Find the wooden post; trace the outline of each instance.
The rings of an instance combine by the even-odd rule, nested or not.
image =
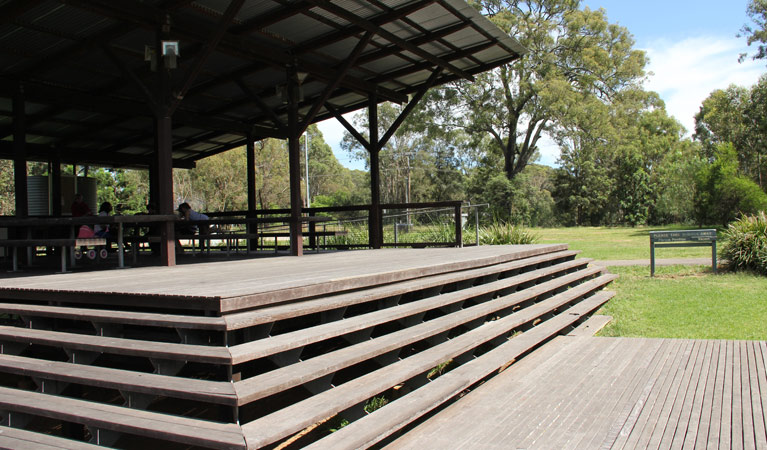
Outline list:
[[[377,98],[375,94],[371,94],[368,107],[369,121],[370,153],[371,200],[371,208],[369,220],[369,242],[371,247],[375,249],[381,249],[383,241],[383,236],[380,200],[380,165],[379,156],[380,146],[378,134]]]
[[[256,185],[255,162],[255,152],[253,138],[250,134],[247,138],[246,148],[247,170],[246,168],[247,180],[247,198],[248,212],[251,213],[256,210]]]
[[[26,122],[25,99],[22,83],[19,83],[13,97],[12,103],[13,119],[13,134],[14,168],[15,208],[15,217],[28,217],[27,163],[26,138]]]
[[[247,178],[247,201],[248,209],[246,217],[251,218],[256,217],[256,185],[255,162],[255,149],[252,135],[248,135],[246,146],[246,154],[247,166],[246,170]],[[257,230],[258,225],[255,223],[247,223],[246,228],[247,234],[254,234]],[[258,248],[258,239],[248,239],[248,251]]]
[[[170,30],[168,23],[160,23],[156,36],[158,87],[157,109],[155,113],[156,151],[156,169],[157,191],[155,198],[159,214],[174,214],[173,195],[172,146],[171,91],[171,83],[170,76],[161,59],[162,40],[168,39]],[[165,221],[160,228],[160,234],[161,240],[160,244],[161,264],[168,266],[176,266],[174,223]]]
[[[456,238],[455,246],[461,248],[459,247],[463,247],[462,232],[462,216],[461,211],[462,211],[460,202],[456,202],[454,209],[455,225],[455,240]]]
[[[288,121],[288,141],[289,163],[291,215],[290,222],[290,236],[291,256],[303,256],[303,242],[301,216],[302,208],[301,188],[300,181],[301,176],[300,165],[300,140],[298,117],[298,90],[296,66],[289,66],[287,73]]]
[[[50,164],[51,168],[50,170],[51,178],[51,191],[52,213],[53,217],[58,217],[62,216],[62,198],[61,175],[61,160],[60,153],[57,151]]]

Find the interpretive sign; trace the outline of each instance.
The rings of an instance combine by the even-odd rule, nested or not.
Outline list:
[[[685,247],[708,246],[712,246],[712,269],[715,274],[717,271],[716,246],[716,229],[702,229],[700,230],[655,231],[650,232],[651,256],[651,276],[654,276],[655,268],[655,247]]]

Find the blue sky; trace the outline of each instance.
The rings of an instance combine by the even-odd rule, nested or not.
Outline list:
[[[735,36],[747,19],[746,12],[748,0],[731,0],[727,2],[707,0],[643,0],[585,0],[582,5],[593,9],[604,8],[610,23],[617,23],[627,28],[633,35],[636,41],[636,48],[646,51],[650,61],[648,71],[652,73],[645,84],[646,89],[658,92],[666,104],[667,111],[674,116],[691,132],[694,124],[693,117],[703,100],[715,89],[725,88],[731,84],[750,86],[755,83],[760,75],[767,72],[767,66],[764,61],[756,62],[749,60],[738,64],[738,54],[749,51],[744,39]],[[318,124],[326,140],[333,149],[340,162],[348,167],[362,169],[363,165],[358,161],[351,161],[339,145],[344,131],[334,118]],[[560,151],[551,141],[543,143],[541,163],[554,166]]]

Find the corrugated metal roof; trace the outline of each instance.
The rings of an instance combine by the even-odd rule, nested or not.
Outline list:
[[[290,2],[267,0],[246,0],[197,72],[192,71],[231,1],[221,0],[172,1],[168,0],[93,0],[86,2],[0,0],[0,72],[0,157],[9,155],[11,100],[22,83],[29,123],[34,127],[32,154],[43,158],[54,145],[64,158],[82,158],[79,150],[97,150],[86,154],[92,163],[125,162],[127,156],[149,155],[153,152],[151,95],[157,103],[157,73],[151,63],[144,60],[145,47],[155,47],[158,20],[168,18],[170,39],[179,41],[178,68],[170,70],[174,92],[178,91],[190,74],[196,76],[174,115],[174,155],[181,160],[193,161],[244,143],[246,132],[253,129],[256,138],[282,135],[288,117],[284,95],[288,65],[295,64],[297,72],[306,73],[299,112],[305,115],[336,77],[362,36],[372,30],[373,36],[326,102],[343,113],[366,106],[372,91],[382,100],[402,101],[420,89],[440,64],[437,84],[448,82],[464,74],[475,74],[517,58],[525,49],[462,0],[298,0]],[[323,105],[313,121],[333,117],[329,109]]]

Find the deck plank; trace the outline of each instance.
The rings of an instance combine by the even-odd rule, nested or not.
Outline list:
[[[683,369],[687,358],[692,350],[692,341],[677,340],[679,348],[673,355],[671,363],[666,366],[666,370],[653,387],[647,401],[631,432],[626,438],[625,443],[622,448],[630,449],[647,447],[650,440],[658,425],[658,418],[669,400],[671,391],[675,385],[675,381]]]
[[[524,359],[496,377],[388,444],[385,449],[417,449],[441,447],[475,450],[487,448],[584,448],[621,449],[670,448],[728,448],[737,441],[758,449],[764,448],[764,414],[762,388],[765,382],[765,342],[582,337],[565,336],[569,343],[547,354],[548,359],[526,366]],[[728,424],[740,421],[739,429]]]
[[[762,394],[767,387],[765,384],[766,380],[762,358],[758,342],[748,342],[747,348],[749,363],[749,369],[748,378],[751,383],[751,405],[753,409],[754,419],[754,442],[757,448],[767,448],[767,431],[765,425],[764,409],[762,407]]]
[[[633,383],[635,387],[629,396],[623,401],[622,410],[614,410],[612,417],[617,417],[612,427],[599,446],[601,449],[622,448],[638,421],[642,413],[648,405],[648,401],[662,374],[673,362],[673,357],[682,345],[677,341],[657,340],[657,349],[648,365],[651,370],[636,370],[637,380]],[[589,448],[597,448],[597,436],[593,436]]]
[[[714,351],[715,342],[708,340],[705,344],[705,351],[700,360],[695,364],[700,366],[697,377],[688,390],[688,399],[684,406],[686,422],[678,424],[673,447],[685,449],[694,449],[695,445],[701,418],[703,401]]]

